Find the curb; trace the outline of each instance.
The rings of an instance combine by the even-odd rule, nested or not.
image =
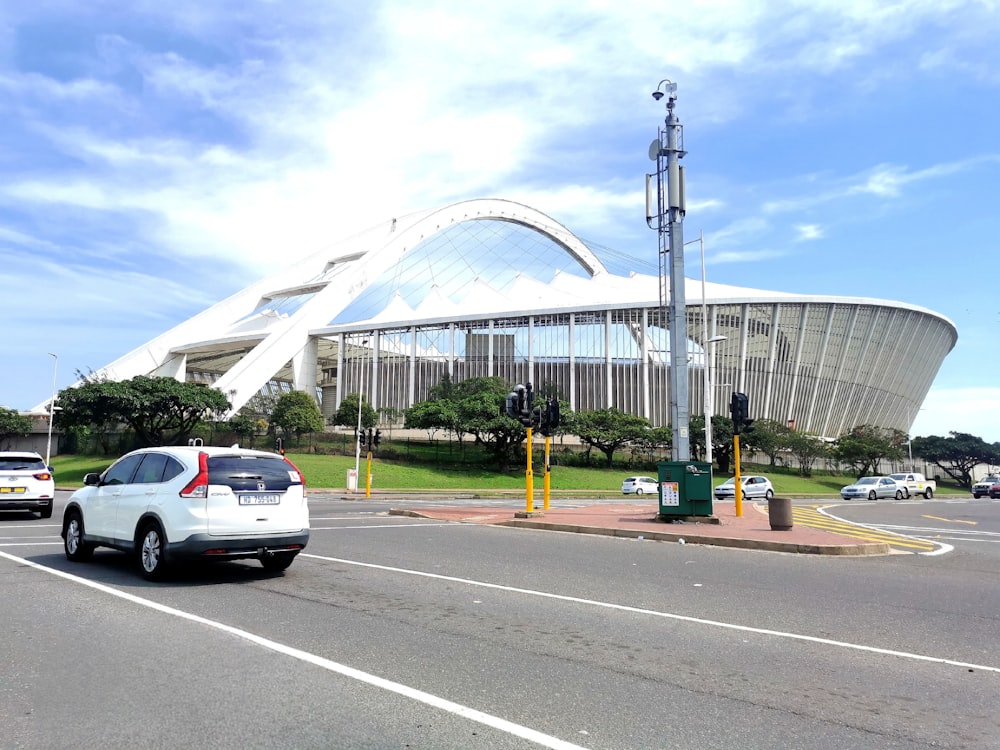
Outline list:
[[[586,534],[667,542],[679,542],[682,538],[685,544],[692,544],[788,553],[836,556],[878,556],[891,554],[890,546],[886,543],[830,544],[809,544],[728,537],[706,536],[694,534],[588,526],[548,522],[530,519],[509,519],[485,524],[495,526]],[[433,515],[407,509],[389,509],[389,515],[434,519]],[[458,523],[473,523],[460,519],[453,519]]]

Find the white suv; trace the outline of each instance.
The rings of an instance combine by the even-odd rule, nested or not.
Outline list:
[[[51,470],[38,453],[27,451],[0,451],[0,510],[28,510],[38,512],[41,518],[50,518],[52,514],[55,489],[54,479]]]
[[[309,519],[304,478],[293,464],[281,455],[248,449],[195,446],[145,448],[125,455],[101,474],[86,474],[83,488],[75,491],[66,504],[62,526],[65,554],[70,561],[88,560],[97,546],[105,546],[136,554],[143,576],[151,581],[162,578],[168,563],[185,559],[208,560],[259,559],[265,569],[278,572],[287,568],[309,539]]]

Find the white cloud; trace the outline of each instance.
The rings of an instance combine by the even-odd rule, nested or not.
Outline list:
[[[989,443],[1000,442],[1000,387],[978,387],[974,388],[932,388],[922,405],[911,431],[914,436],[946,436],[951,432],[961,432],[980,437]]]
[[[806,241],[820,239],[824,237],[824,230],[820,225],[814,224],[801,224],[794,227],[797,233],[797,241]]]

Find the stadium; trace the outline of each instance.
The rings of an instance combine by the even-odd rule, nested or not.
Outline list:
[[[559,222],[528,206],[501,199],[475,199],[396,218],[298,261],[201,312],[94,373],[118,381],[141,375],[167,376],[216,387],[229,397],[233,412],[294,388],[314,394],[326,418],[334,414],[346,395],[360,392],[377,410],[398,412],[428,397],[429,389],[447,375],[454,381],[493,375],[557,395],[575,411],[611,407],[649,419],[654,426],[669,425],[669,336],[659,274],[612,273],[594,250]],[[953,322],[927,308],[880,299],[807,295],[742,288],[687,278],[685,284],[690,414],[727,412],[731,392],[747,393],[752,418],[774,420],[831,440],[860,423],[907,431],[958,333]]]

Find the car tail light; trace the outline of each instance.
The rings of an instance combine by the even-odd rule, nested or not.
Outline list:
[[[33,478],[40,481],[48,481],[53,479],[53,475],[48,472],[42,472],[33,474]]]
[[[292,462],[286,457],[284,457],[284,460],[298,476],[304,490],[306,485],[306,481],[304,475],[298,469],[293,462]]]
[[[208,471],[207,462],[208,458],[207,454],[203,452],[199,452],[198,456],[199,462],[199,469],[197,475],[180,491],[179,496],[188,499],[202,499],[207,497],[208,483]]]

